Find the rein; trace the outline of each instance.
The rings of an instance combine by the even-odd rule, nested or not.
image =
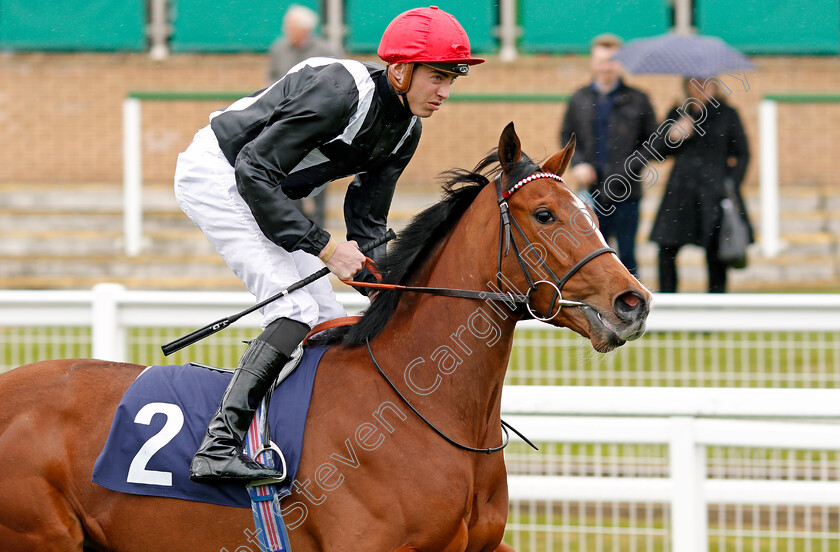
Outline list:
[[[446,441],[458,448],[469,452],[489,454],[503,450],[509,443],[510,437],[508,430],[509,429],[519,436],[523,441],[536,450],[540,450],[534,444],[521,433],[503,420],[501,420],[501,425],[504,435],[502,444],[496,447],[484,448],[476,448],[461,444],[448,436],[433,424],[418,411],[399,390],[383,370],[374,356],[368,339],[366,339],[366,346],[370,357],[375,367],[391,388],[404,403],[427,425]]]
[[[410,292],[423,293],[440,296],[510,302],[519,305],[524,305],[528,303],[529,299],[529,294],[522,294],[510,292],[504,293],[491,292],[468,290],[453,288],[443,288],[427,287],[409,286],[368,282],[360,282],[343,280],[343,282],[351,286],[375,289],[390,290],[404,292]],[[571,306],[576,306],[581,304],[573,301],[565,301]]]
[[[539,179],[548,178],[563,183],[562,178],[554,173],[538,172],[524,178],[506,190],[502,188],[501,173],[496,177],[495,182],[500,213],[499,243],[497,261],[497,292],[490,292],[458,289],[454,288],[440,288],[364,282],[344,281],[349,285],[368,288],[423,293],[441,296],[474,299],[503,301],[526,307],[529,314],[537,320],[548,321],[556,317],[563,306],[586,307],[585,303],[561,299],[561,290],[571,277],[591,260],[605,253],[616,253],[614,249],[607,247],[597,249],[584,256],[560,278],[549,268],[544,259],[540,259],[540,267],[546,271],[551,280],[535,280],[522,256],[516,237],[513,232],[514,227],[528,249],[534,247],[511,212],[507,202],[508,198],[527,183]],[[379,373],[402,401],[427,425],[446,441],[460,449],[470,452],[490,454],[504,449],[510,441],[509,429],[515,433],[534,449],[539,450],[535,445],[517,430],[501,419],[501,425],[504,435],[502,444],[496,447],[484,448],[476,448],[459,443],[445,434],[420,413],[399,390],[380,366],[373,353],[368,338],[365,342],[371,360]],[[526,293],[502,292],[502,259],[509,254],[511,247],[530,287]],[[544,283],[554,287],[554,292],[549,309],[556,303],[557,309],[551,316],[541,317],[530,308],[530,294],[537,289],[538,283]]]

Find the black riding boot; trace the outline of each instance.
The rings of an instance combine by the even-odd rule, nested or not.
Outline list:
[[[242,452],[245,435],[255,412],[268,389],[309,329],[305,324],[284,318],[271,323],[260,336],[249,344],[225,392],[218,410],[209,423],[205,436],[191,463],[190,479],[197,482],[214,482],[247,481],[263,479],[281,479],[282,473],[253,460]]]

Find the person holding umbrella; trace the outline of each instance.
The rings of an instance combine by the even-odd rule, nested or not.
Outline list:
[[[670,111],[666,119],[674,121],[668,133],[656,147],[661,154],[674,156],[674,164],[649,238],[659,245],[659,292],[676,293],[678,285],[676,258],[682,245],[691,244],[703,247],[706,252],[709,294],[726,292],[728,264],[718,258],[722,215],[721,201],[734,195],[737,210],[749,225],[745,205],[739,191],[748,165],[750,153],[747,139],[737,111],[725,102],[714,79],[706,79],[705,85],[696,79],[685,78],[684,84],[687,100]],[[750,228],[750,242],[754,239]]]
[[[737,111],[723,100],[731,91],[717,75],[726,74],[741,83],[746,91],[750,89],[744,70],[755,69],[749,59],[717,37],[670,33],[665,35],[631,41],[616,54],[615,58],[633,74],[671,74],[683,76],[686,99],[671,110],[648,149],[659,161],[672,154],[674,163],[649,239],[659,244],[659,292],[676,292],[678,287],[676,258],[681,246],[688,244],[700,245],[706,251],[709,293],[722,293],[726,291],[728,264],[718,257],[723,214],[722,201],[733,197],[734,207],[746,224],[749,243],[754,240],[740,189],[750,158],[748,142]]]

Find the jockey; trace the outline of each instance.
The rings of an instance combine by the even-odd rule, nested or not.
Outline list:
[[[175,192],[179,204],[259,302],[265,300],[319,269],[321,261],[339,278],[369,279],[359,247],[384,234],[396,182],[415,152],[421,133],[420,118],[430,117],[448,97],[451,83],[484,59],[471,57],[469,39],[455,17],[434,6],[409,10],[396,17],[385,30],[377,53],[389,65],[327,58],[311,58],[297,65],[271,86],[210,115],[210,124],[199,131],[188,148],[179,155],[175,173]],[[263,331],[245,351],[189,469],[191,480],[203,482],[280,479],[281,473],[242,454],[243,437],[263,396],[310,328],[321,322],[346,315],[325,278],[263,307]],[[348,241],[340,242],[301,214],[290,201],[319,192],[329,181],[355,174],[345,196],[344,211]]]

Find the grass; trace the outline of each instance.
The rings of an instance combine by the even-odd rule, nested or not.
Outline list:
[[[595,353],[584,339],[568,331],[540,330],[519,330],[516,338],[507,377],[508,384],[561,385],[742,387],[840,388],[840,336],[830,332],[656,332],[606,355]],[[161,345],[189,332],[193,328],[169,328],[165,329],[132,329],[127,333],[128,360],[141,364],[179,364],[191,361],[222,367],[235,367],[247,341],[257,335],[254,329],[229,328],[169,357],[164,357],[160,350]],[[92,356],[90,330],[86,328],[58,327],[26,328],[0,327],[0,372],[36,360],[62,358],[83,358]]]
[[[831,388],[840,386],[840,339],[834,332],[652,332],[635,342],[606,355],[599,355],[590,349],[587,341],[569,332],[558,334],[548,330],[529,330],[518,333],[506,381],[510,384],[555,385],[588,385],[714,387],[778,387]]]
[[[661,505],[612,503],[560,503],[544,504],[512,503],[508,520],[508,530],[504,540],[519,552],[534,551],[590,552],[596,550],[643,550],[649,552],[666,552],[670,549],[667,508]]]
[[[830,332],[656,332],[606,355],[595,354],[586,340],[570,332],[557,332],[550,330],[522,330],[517,335],[507,377],[508,384],[561,385],[742,387],[840,388],[840,336]],[[160,352],[160,346],[192,330],[192,328],[132,329],[127,335],[129,361],[144,364],[179,364],[193,361],[228,368],[235,367],[245,347],[243,342],[257,335],[254,329],[229,328],[167,358]],[[83,358],[92,356],[90,330],[86,328],[48,327],[36,328],[0,327],[0,372],[36,360],[62,358]]]
[[[512,503],[508,521],[508,528],[504,540],[519,552],[590,552],[595,551],[638,552],[666,552],[671,550],[671,537],[667,505],[610,503],[557,503],[536,505]],[[837,508],[784,507],[711,507],[709,513],[708,552],[840,552],[840,533],[838,527],[840,512]]]

